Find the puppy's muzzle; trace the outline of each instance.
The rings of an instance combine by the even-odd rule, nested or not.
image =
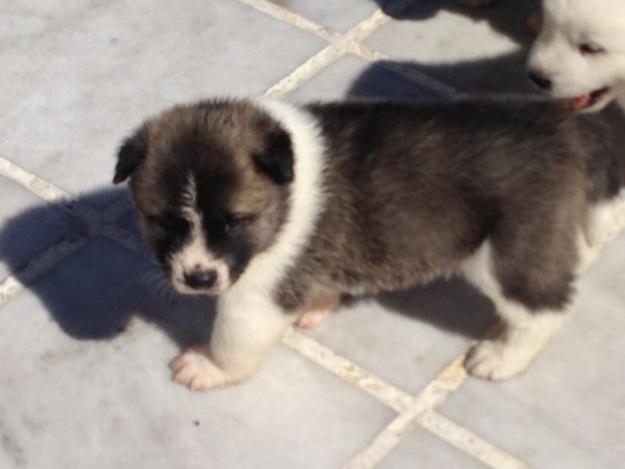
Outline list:
[[[202,271],[198,270],[184,274],[184,282],[189,288],[197,290],[204,289],[208,289],[212,288],[215,284],[217,279],[217,272],[214,270],[210,270]]]

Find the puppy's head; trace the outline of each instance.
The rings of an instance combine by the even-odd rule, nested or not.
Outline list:
[[[625,3],[621,0],[594,0],[590,1],[570,0],[543,0],[543,23],[542,30],[530,53],[529,64],[530,77],[535,84],[555,98],[566,100],[569,107],[576,111],[597,111],[603,108],[613,99],[625,91]]]
[[[242,274],[251,260],[273,243],[285,219],[289,203],[290,185],[294,177],[293,170],[294,158],[290,136],[278,123],[253,105],[244,101],[221,101],[173,108],[150,120],[124,142],[119,152],[114,179],[115,184],[130,178],[130,188],[137,208],[139,223],[144,236],[151,245],[157,258],[177,291],[184,293],[201,293],[217,295],[228,289]]]

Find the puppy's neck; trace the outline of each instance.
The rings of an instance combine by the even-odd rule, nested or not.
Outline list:
[[[289,103],[267,98],[255,99],[254,104],[282,126],[290,135],[294,157],[294,179],[291,184],[288,214],[272,246],[253,258],[243,274],[231,289],[238,291],[252,289],[266,291],[273,288],[285,275],[288,269],[294,264],[305,248],[314,232],[325,202],[322,174],[325,166],[325,150],[323,140],[315,118],[305,110]]]

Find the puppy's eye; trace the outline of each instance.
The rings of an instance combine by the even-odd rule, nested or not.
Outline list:
[[[236,229],[240,226],[240,220],[234,219],[230,219],[225,222],[224,226],[224,230],[225,234],[230,234]]]
[[[188,225],[185,220],[175,215],[168,214],[159,216],[149,215],[145,216],[147,222],[163,230],[168,231],[181,231],[186,229]]]
[[[249,223],[254,219],[254,215],[240,214],[229,214],[225,216],[224,229],[224,233],[228,235],[231,234],[245,225]]]
[[[582,55],[596,55],[604,53],[606,51],[602,47],[596,44],[588,43],[583,43],[579,45],[579,50]]]

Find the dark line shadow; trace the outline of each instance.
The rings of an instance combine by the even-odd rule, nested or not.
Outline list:
[[[173,341],[182,348],[208,339],[214,316],[214,302],[206,298],[183,297],[163,288],[164,284],[147,273],[158,272],[147,249],[138,253],[129,251],[113,241],[97,236],[91,239],[88,244],[31,283],[24,276],[24,258],[19,247],[28,241],[42,220],[52,216],[58,216],[59,208],[54,205],[43,205],[24,212],[8,220],[0,233],[0,260],[9,268],[9,273],[28,284],[28,288],[43,304],[50,315],[65,333],[76,339],[111,339],[122,334],[132,334],[132,328],[128,328],[131,318],[136,317],[155,324],[169,335]],[[112,189],[89,193],[78,198],[76,203],[98,208],[128,195],[125,189]],[[124,227],[135,232],[133,215],[129,214],[120,220]],[[75,238],[87,235],[87,227],[79,222]]]

